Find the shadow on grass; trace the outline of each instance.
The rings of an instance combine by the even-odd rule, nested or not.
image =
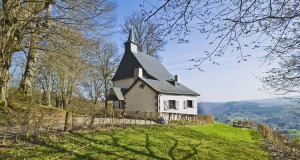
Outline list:
[[[184,132],[175,127],[158,128],[152,127],[145,129],[132,127],[135,129],[130,128],[122,134],[119,133],[125,128],[110,130],[111,131],[87,133],[79,132],[64,135],[57,139],[38,142],[37,141],[35,147],[28,147],[18,150],[18,147],[13,151],[2,153],[0,155],[0,159],[6,159],[10,158],[17,159],[37,159],[41,158],[52,159],[159,159],[163,160],[170,159],[187,159],[205,157],[207,156],[200,153],[203,149],[210,151],[210,154],[221,154],[226,157],[230,157],[231,151],[235,153],[236,149],[234,147],[236,142],[227,140],[217,135],[210,135],[208,136],[194,129],[188,127],[184,128]],[[226,151],[219,148],[213,148],[219,144],[222,146],[230,146]],[[251,132],[252,136],[256,137],[258,136]],[[217,155],[207,155],[211,158]],[[206,145],[211,142],[215,143],[212,145]],[[188,140],[193,140],[193,142],[189,142]]]

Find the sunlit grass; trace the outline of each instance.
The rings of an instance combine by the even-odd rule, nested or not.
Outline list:
[[[289,129],[288,131],[288,135],[295,138],[300,138],[300,130],[294,129]]]
[[[294,141],[300,145],[300,138],[296,138],[298,139],[294,139],[296,140]]]
[[[0,155],[0,159],[10,158],[15,159],[22,159],[26,158],[33,159],[240,159],[257,159],[261,160],[270,158],[270,154],[264,149],[264,145],[262,141],[262,137],[256,132],[252,130],[235,128],[220,124],[209,124],[211,125],[193,126],[162,126],[140,127],[134,127],[118,128],[110,130],[97,132],[83,132],[67,134],[57,137],[52,137],[46,142],[27,147],[13,148]]]

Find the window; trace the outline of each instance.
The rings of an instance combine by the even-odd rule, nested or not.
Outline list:
[[[190,100],[186,100],[185,102],[184,100],[184,109],[191,108],[193,108],[194,104],[194,101]]]
[[[193,108],[193,101],[191,100],[187,100],[187,108]]]
[[[164,110],[167,111],[171,109],[173,109],[178,110],[179,108],[179,101],[173,100],[164,100]]]
[[[169,108],[170,109],[176,109],[176,101],[174,100],[169,100],[169,106],[168,104]]]

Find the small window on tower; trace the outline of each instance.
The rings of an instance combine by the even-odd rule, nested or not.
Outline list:
[[[138,86],[142,89],[144,89],[145,85],[145,83],[144,85],[143,83]]]

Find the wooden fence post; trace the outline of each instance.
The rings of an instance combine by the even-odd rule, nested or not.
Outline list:
[[[32,114],[29,109],[27,116],[28,114],[27,118],[28,122],[27,121],[26,135],[27,140],[30,136],[31,134],[32,121],[32,117],[31,116]]]
[[[126,122],[125,121],[126,109],[123,109],[122,114],[122,126],[123,126],[127,125],[125,124]]]
[[[116,110],[112,109],[112,126],[114,126],[115,120],[114,122],[115,118],[115,111]]]
[[[153,112],[150,112],[150,119],[149,117],[150,121],[150,125],[151,127],[151,123],[154,118],[153,117]]]
[[[144,119],[145,125],[146,127],[147,117],[147,112],[144,113]]]
[[[50,108],[48,111],[49,112],[48,117],[49,115],[48,120],[48,121],[46,133],[48,136],[49,133],[51,120],[51,113],[52,115],[51,110]]]
[[[2,143],[4,145],[5,144],[6,136],[6,132],[4,132]]]
[[[170,125],[171,121],[170,123],[171,116],[170,118],[170,113],[168,113],[168,125]]]
[[[131,120],[132,122],[132,114],[130,113],[133,113],[129,111],[130,115],[129,113],[129,122],[130,126],[132,124]]]
[[[40,127],[42,126],[44,113],[43,110],[44,109],[40,109],[39,111],[38,109],[39,115],[40,116],[37,116],[36,124],[35,129],[35,131],[34,131],[37,136],[39,133]]]
[[[69,111],[67,111],[65,117],[65,123],[64,128],[64,132],[68,130],[69,126],[68,123],[69,115]]]
[[[95,122],[95,115],[96,114],[92,113],[91,118],[90,126],[88,127],[92,128]]]
[[[103,127],[104,128],[105,127],[105,123],[107,116],[107,109],[106,109],[104,114]]]
[[[17,131],[15,141],[16,143],[18,140],[19,134],[21,126],[21,122],[22,114],[19,110],[18,112],[18,114],[19,118],[18,116],[17,127]]]
[[[135,120],[135,125],[137,125],[136,122],[139,111],[135,112],[135,116],[134,114]]]

